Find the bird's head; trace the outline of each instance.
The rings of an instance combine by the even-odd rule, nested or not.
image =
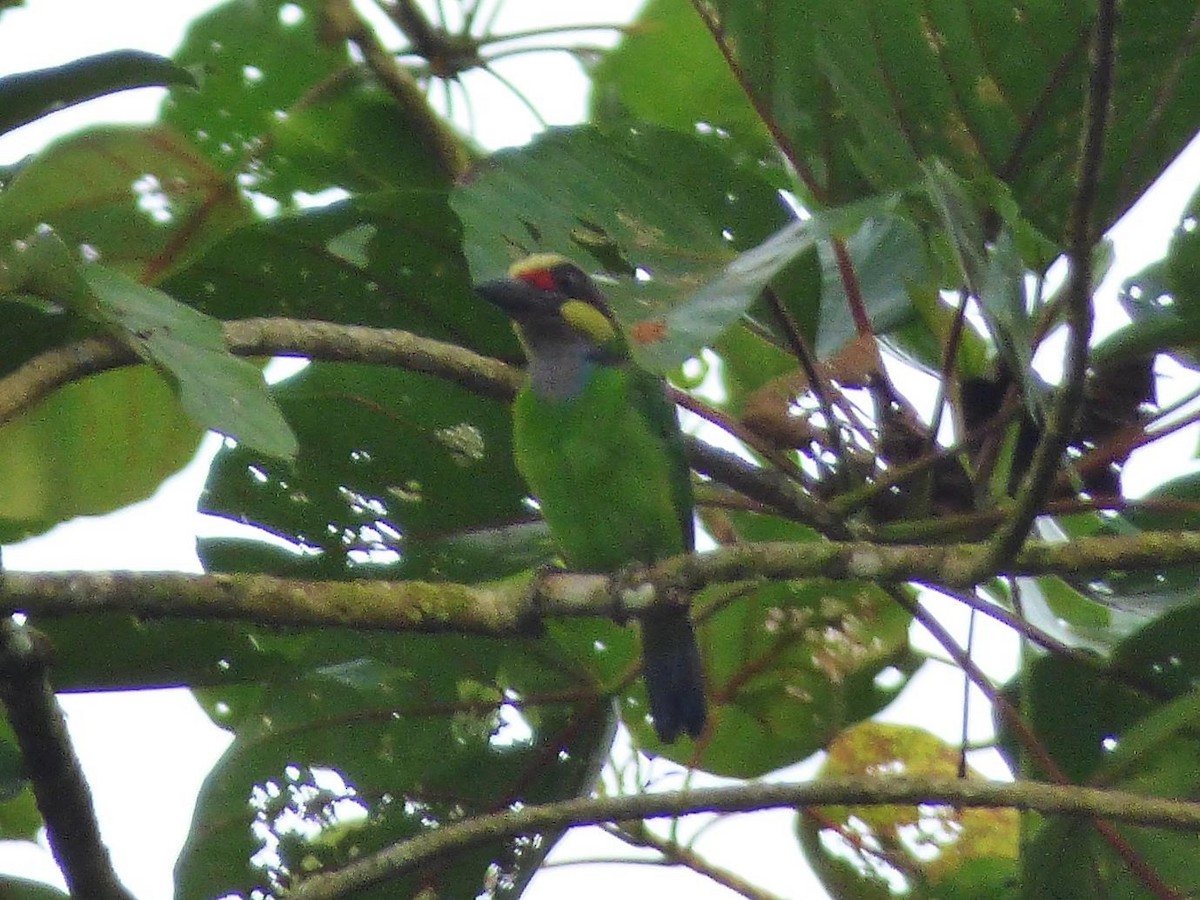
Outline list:
[[[477,285],[476,290],[482,297],[501,309],[513,321],[532,364],[536,364],[540,355],[560,356],[567,351],[585,354],[595,362],[626,358],[628,353],[618,325],[597,286],[577,265],[556,254],[545,253],[532,255],[511,265],[507,278]]]

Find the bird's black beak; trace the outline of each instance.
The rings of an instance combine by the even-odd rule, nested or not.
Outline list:
[[[519,280],[506,279],[484,282],[476,285],[475,290],[481,297],[496,306],[515,322],[527,321],[556,313],[559,304],[552,294],[548,293]]]

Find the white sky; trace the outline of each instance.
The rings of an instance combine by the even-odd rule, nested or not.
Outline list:
[[[132,693],[63,697],[73,737],[93,790],[104,833],[121,876],[141,900],[171,898],[173,862],[185,837],[199,783],[228,743],[228,737],[209,723],[185,691],[147,691]],[[5,549],[5,563],[14,570],[108,569],[200,571],[194,549],[195,535],[213,530],[194,510],[217,439],[210,437],[193,464],[166,483],[153,499],[109,516],[67,523],[44,537]],[[169,55],[180,41],[188,21],[213,3],[199,0],[110,0],[100,3],[32,0],[0,17],[0,74],[52,65],[124,45]],[[820,891],[801,865],[789,813],[778,811],[722,824],[705,835],[697,849],[783,897],[815,897]],[[1158,256],[1200,176],[1200,147],[1194,144],[1150,197],[1115,228],[1117,268],[1104,287],[1111,309],[1117,283]],[[606,865],[601,873],[569,865],[540,873],[526,896],[538,900],[567,896],[658,896],[680,891],[697,900],[727,898],[729,893],[692,874],[648,865],[620,867]],[[162,92],[151,88],[106,98],[57,114],[0,139],[0,164],[12,162],[44,145],[50,137],[94,121],[145,121],[154,118]],[[587,84],[574,61],[538,55],[505,63],[504,74],[529,87],[546,119],[567,124],[583,118]],[[890,721],[919,723],[952,742],[958,739],[957,699],[947,704],[943,674],[928,666],[883,717]],[[529,139],[537,124],[491,81],[472,78],[479,139],[486,146],[517,144]],[[507,30],[545,24],[549,9],[566,21],[616,21],[628,19],[639,4],[634,0],[549,4],[509,1],[501,23]],[[977,646],[988,648],[981,664],[995,677],[1011,673],[1016,645],[1010,633],[977,621]],[[554,858],[628,855],[625,846],[588,830],[567,837]],[[0,845],[0,867],[61,882],[48,855]],[[1136,493],[1162,479],[1161,457],[1133,461],[1126,478]],[[969,732],[978,739],[991,733],[986,704],[975,698]],[[1172,439],[1180,460],[1192,458],[1197,442],[1194,428]],[[942,618],[963,635],[966,619],[961,608],[947,602]],[[988,774],[1003,774],[995,760],[982,760]],[[810,765],[779,775],[792,779],[812,769]],[[949,714],[931,718],[929,711],[949,708]],[[60,27],[63,15],[70,15],[70,28]]]

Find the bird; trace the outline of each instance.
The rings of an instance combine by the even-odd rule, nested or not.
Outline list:
[[[626,337],[594,280],[573,262],[557,254],[537,253],[511,265],[506,278],[477,284],[475,291],[510,318],[527,357],[527,377],[513,403],[513,460],[537,502],[567,569],[584,572],[613,572],[634,564],[648,564],[694,549],[693,494],[679,423],[664,380],[635,363]],[[662,743],[672,744],[682,732],[697,738],[705,727],[707,712],[702,661],[687,609],[662,606],[640,615],[643,669],[653,726]]]

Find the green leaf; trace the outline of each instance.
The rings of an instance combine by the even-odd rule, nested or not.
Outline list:
[[[0,880],[0,895],[7,900],[60,900],[69,896],[53,886],[14,876],[2,876]]]
[[[14,282],[0,288],[36,293],[49,302],[66,304],[81,318],[95,322],[123,340],[143,358],[171,377],[177,387],[182,405],[198,424],[227,434],[268,455],[286,459],[296,455],[295,437],[267,392],[259,367],[233,356],[227,351],[220,323],[158,291],[104,266],[78,264],[54,232],[44,225],[7,256],[5,272]]]
[[[250,217],[231,180],[196,154],[194,148],[174,130],[160,125],[98,127],[65,138],[51,145],[28,162],[0,195],[0,239],[22,238],[41,224],[48,224],[84,258],[96,259],[150,283],[183,264],[223,234]]]
[[[919,177],[918,162],[939,157],[961,176],[988,175],[1006,182],[1029,219],[1059,244],[1065,236],[1067,211],[1073,192],[1087,72],[1093,57],[1086,51],[1095,5],[1084,0],[970,4],[895,0],[873,4],[799,0],[770,4],[722,0],[702,7],[743,86],[814,197],[825,205],[841,204],[880,190],[900,188]],[[1139,4],[1123,12],[1115,39],[1120,50],[1097,198],[1097,227],[1103,231],[1124,212],[1195,134],[1200,106],[1200,61],[1192,51],[1192,0],[1170,0],[1156,4]]]
[[[43,300],[45,309],[57,304],[72,311],[80,318],[95,320],[101,315],[98,301],[82,274],[80,264],[56,233],[48,226],[43,225],[23,239],[13,241],[11,247],[0,247],[0,297],[7,299],[23,299],[23,295],[32,295]]]
[[[112,325],[119,329],[139,354],[173,379],[183,407],[198,425],[224,433],[267,455],[283,459],[294,458],[297,448],[295,436],[268,392],[259,367],[231,355],[226,348],[220,323],[178,302],[159,290],[148,288],[104,266],[92,265],[83,269],[83,275]]]
[[[335,73],[346,73],[350,63],[344,42],[324,42],[317,33],[324,4],[310,0],[268,0],[252,3],[231,0],[193,21],[175,57],[176,63],[202,74],[200,91],[170,95],[164,103],[160,119],[188,137],[207,160],[225,173],[242,173],[244,185],[253,192],[290,204],[294,184],[289,167],[278,170],[259,159],[264,143],[313,89],[332,86]]]
[[[1161,704],[1147,715],[1106,736],[1107,754],[1094,776],[1098,784],[1145,795],[1176,798],[1194,796],[1200,786],[1200,739],[1196,728],[1200,721],[1200,695],[1193,689],[1170,703]],[[1025,870],[1027,896],[1095,897],[1099,890],[1104,896],[1152,897],[1145,884],[1086,819],[1050,818],[1028,848]],[[1112,824],[1127,846],[1160,881],[1187,896],[1200,890],[1200,868],[1192,851],[1196,836],[1185,832]]]
[[[409,190],[387,190],[356,197],[318,209],[247,226],[211,248],[207,254],[164,284],[166,290],[195,308],[223,320],[251,316],[282,316],[405,329],[472,348],[489,355],[519,358],[518,344],[503,316],[473,292],[460,246],[462,229],[448,205],[446,190],[417,188]]]
[[[264,460],[247,448],[224,448],[215,461],[202,501],[202,509],[237,521],[254,523],[295,546],[296,554],[280,559],[278,573],[325,577],[426,577],[439,571],[409,571],[418,558],[435,563],[439,553],[429,544],[531,518],[523,500],[527,490],[512,465],[510,416],[506,406],[427,376],[364,365],[315,364],[276,388],[276,398],[300,441],[295,464]]]
[[[298,105],[291,113],[275,124],[271,142],[264,148],[260,171],[268,170],[270,187],[278,196],[284,188],[315,194],[335,187],[356,194],[398,189],[414,191],[422,187],[441,190],[449,188],[443,166],[424,141],[414,139],[415,128],[421,127],[399,109],[394,97],[370,82],[347,79],[324,91],[320,103]]]
[[[0,78],[0,135],[56,111],[101,96],[137,87],[182,85],[197,86],[192,74],[168,59],[138,50],[119,50],[82,58],[61,66],[15,74]]]
[[[14,541],[43,532],[56,524],[78,516],[104,514],[149,496],[166,477],[184,466],[194,454],[202,434],[181,411],[178,400],[159,374],[144,368],[116,370],[64,386],[28,413],[0,427],[0,542]]]
[[[562,676],[514,656],[503,642],[458,638],[360,636],[353,655],[342,664],[314,667],[275,687],[205,692],[204,699],[218,719],[230,719],[237,738],[204,784],[189,841],[177,867],[177,893],[182,898],[201,898],[259,887],[276,893],[313,872],[336,868],[362,855],[470,815],[507,808],[516,798],[538,803],[577,795],[591,787],[599,771],[597,753],[608,751],[612,720],[602,716],[590,725],[569,727],[572,709],[559,703],[500,711],[503,696],[535,697]],[[495,897],[516,897],[558,836],[551,833],[536,840],[495,841],[464,852],[439,865],[355,896],[378,897],[411,896],[424,887],[444,896],[475,897],[489,878],[497,885]]]
[[[874,334],[885,334],[913,321],[916,314],[909,292],[910,285],[921,285],[928,279],[929,273],[923,242],[917,228],[905,219],[893,215],[870,218],[844,243],[852,263],[857,289],[872,323]],[[826,359],[846,345],[858,333],[851,312],[845,284],[832,248],[822,243],[820,250],[822,273],[821,313],[817,329],[816,347],[819,358]]]
[[[476,281],[501,276],[513,259],[530,252],[555,251],[609,275],[602,285],[644,361],[653,369],[671,368],[698,351],[741,315],[763,284],[814,240],[810,227],[797,222],[768,182],[737,167],[720,146],[646,124],[610,132],[588,127],[552,131],[524,149],[499,153],[488,160],[467,184],[455,190],[451,203],[463,222],[466,252]]]
[[[1140,683],[1151,686],[1164,697],[1174,698],[1183,696],[1192,690],[1200,677],[1200,606],[1193,603],[1167,612],[1126,639],[1117,647],[1112,664],[1114,668],[1138,678]]]
[[[1107,755],[1106,743],[1133,725],[1152,708],[1152,704],[1135,688],[1126,684],[1120,676],[1106,677],[1098,675],[1097,669],[1063,657],[1047,656],[1037,659],[1025,668],[1020,681],[1005,689],[1009,701],[1021,709],[1028,724],[1059,767],[1073,783],[1083,783],[1095,773]],[[999,724],[1003,750],[1007,751],[1010,768],[1041,778],[1048,777],[1032,760],[1023,765],[1019,764],[1016,738],[1002,719]]]
[[[737,146],[750,148],[758,158],[769,156],[770,139],[761,119],[727,65],[707,28],[687,0],[653,0],[645,5],[619,45],[605,56],[592,71],[592,120],[600,124],[617,124],[631,117],[691,135],[701,126],[729,133]]]

